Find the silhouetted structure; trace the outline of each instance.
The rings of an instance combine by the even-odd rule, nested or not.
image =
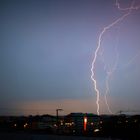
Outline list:
[[[38,116],[40,115],[34,116],[29,116],[27,117],[23,116],[17,117],[11,116],[7,117],[1,116],[0,119],[0,133],[7,132],[13,132],[22,131],[30,133],[42,133],[70,135],[80,135],[110,137],[115,137],[127,139],[136,139],[140,138],[140,115],[122,115],[124,114],[118,115],[103,115],[99,116],[91,113],[72,113],[65,116],[59,116],[59,120],[58,121],[58,116],[46,115]],[[59,125],[59,130],[58,128]]]

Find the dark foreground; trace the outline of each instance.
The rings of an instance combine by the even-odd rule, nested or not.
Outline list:
[[[55,135],[40,134],[36,134],[20,133],[0,133],[0,140],[121,140],[123,139],[111,138],[106,138],[92,137],[76,136],[71,136]]]
[[[0,140],[66,140],[119,140],[140,140],[140,115],[132,115],[134,116],[120,114],[122,115],[104,115],[98,116],[94,114],[86,113],[87,114],[79,113],[71,113],[71,114],[64,116],[59,117],[57,116],[44,115],[40,116],[26,116],[28,117],[22,116],[1,116],[0,119]]]

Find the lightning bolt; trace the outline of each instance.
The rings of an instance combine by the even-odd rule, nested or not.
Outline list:
[[[117,8],[121,11],[134,10],[138,10],[140,8],[140,4],[139,6],[135,6],[134,8],[133,3],[136,1],[132,1],[131,7],[124,8],[120,7],[120,5],[119,0],[116,0],[116,4],[115,4]]]
[[[132,57],[127,63],[127,64],[124,65],[124,67],[128,67],[130,65],[135,61],[138,56],[140,56],[140,51],[139,49],[138,53],[134,54],[136,55]]]
[[[108,71],[107,72],[106,80],[105,85],[106,83],[106,89],[104,97],[105,98],[105,102],[107,106],[107,108],[110,114],[113,114],[113,112],[112,112],[108,103],[107,96],[109,94],[110,90],[109,85],[109,81],[111,78],[113,74],[116,69],[118,63],[119,55],[117,49],[117,47],[115,48],[116,52],[116,60],[114,64],[113,68],[112,68]]]
[[[110,24],[104,27],[100,34],[99,35],[96,49],[94,53],[94,55],[91,67],[91,80],[93,81],[94,89],[96,93],[96,100],[97,110],[97,114],[100,115],[100,103],[99,105],[100,97],[100,92],[97,85],[97,81],[95,75],[95,68],[96,68],[95,66],[99,51],[101,46],[102,40],[104,35],[107,31],[118,23],[125,19],[128,15],[130,15],[132,10],[136,10],[140,8],[140,6],[138,6],[134,7],[134,1],[132,1],[131,6],[128,8],[121,8],[119,3],[118,0],[116,0],[116,5],[119,10],[128,11],[120,17]]]

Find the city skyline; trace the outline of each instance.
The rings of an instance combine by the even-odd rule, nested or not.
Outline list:
[[[1,77],[0,106],[0,115],[7,114],[51,114],[55,114],[56,108],[61,108],[65,110],[61,114],[67,114],[70,112],[87,112],[96,113],[96,96],[92,82],[90,78],[91,74],[90,70],[94,52],[96,48],[99,35],[103,28],[124,14],[124,11],[119,11],[116,6],[114,1],[95,0],[95,1],[90,0],[84,1],[86,0],[77,1],[79,0],[64,0],[30,1],[19,2],[17,1],[12,2],[8,1],[1,1],[1,24],[0,28],[2,32],[1,41],[2,44],[0,48],[1,56],[0,60],[2,69],[0,73]],[[110,67],[111,69],[118,60],[116,67],[110,79],[109,84],[110,91],[107,98],[111,109],[115,113],[121,110],[139,110],[140,106],[140,86],[138,85],[140,82],[140,61],[140,33],[139,29],[140,21],[140,10],[132,11],[132,12],[129,16],[109,30],[104,36],[96,66],[96,76],[101,94],[101,108],[101,114],[109,114],[104,100],[106,76]],[[131,3],[131,1],[120,1],[121,7],[128,7]],[[134,4],[139,5],[140,1],[138,0]],[[117,60],[117,55],[119,56]]]

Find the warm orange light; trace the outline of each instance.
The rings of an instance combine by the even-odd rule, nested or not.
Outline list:
[[[87,127],[87,117],[84,117],[84,131],[86,131]]]
[[[87,118],[85,116],[84,121],[86,124],[87,122]]]
[[[24,128],[26,128],[28,124],[26,122],[24,125]]]

